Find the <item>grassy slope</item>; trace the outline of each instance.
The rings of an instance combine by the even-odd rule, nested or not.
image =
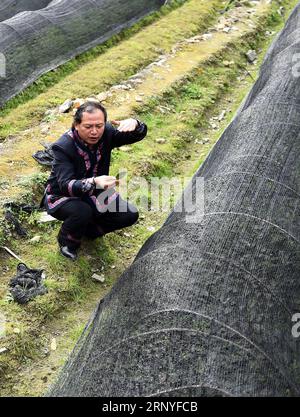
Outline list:
[[[36,97],[22,104],[22,96],[30,97],[35,95],[39,90],[39,84],[42,84],[41,88],[43,91],[48,84],[46,80],[41,80],[36,83],[36,87],[32,88],[30,92],[24,94],[17,98],[0,113],[0,139],[16,133],[31,126],[41,120],[46,110],[60,104],[69,98],[86,97],[92,94],[98,93],[119,82],[123,79],[135,73],[140,68],[151,62],[164,51],[169,52],[174,43],[205,29],[211,23],[215,16],[212,10],[220,9],[223,2],[219,0],[205,1],[207,0],[190,0],[152,24],[142,29],[127,39],[108,49],[104,48],[99,48],[89,54],[87,60],[78,58],[77,62],[66,66],[71,68],[65,71],[61,70],[61,80]],[[10,108],[15,107],[19,100],[20,104],[16,110]],[[71,74],[65,76],[70,70]],[[95,74],[102,74],[96,77]],[[74,71],[78,66],[78,70]]]
[[[204,130],[208,117],[213,109],[218,112],[224,105],[218,108],[218,100],[223,92],[230,92],[238,104],[249,87],[249,82],[235,94],[230,85],[237,77],[240,72],[239,65],[246,65],[241,53],[250,46],[257,48],[263,46],[264,51],[269,43],[255,33],[252,36],[226,50],[223,56],[201,69],[191,74],[185,82],[177,85],[164,96],[150,105],[141,115],[149,124],[152,137],[163,136],[167,141],[166,145],[150,149],[143,155],[144,149],[139,148],[139,144],[134,145],[136,150],[130,155],[130,165],[128,155],[121,154],[115,157],[114,164],[127,163],[130,173],[138,170],[144,174],[172,176],[190,168],[186,175],[191,175],[196,167],[204,158],[221,131],[216,131],[208,144],[203,146],[195,145],[193,139],[209,135]],[[80,257],[79,263],[75,266],[57,256],[55,242],[56,226],[48,225],[42,229],[33,227],[33,233],[42,234],[42,242],[45,247],[41,250],[40,246],[29,246],[18,242],[14,248],[20,250],[25,259],[38,266],[44,265],[51,273],[48,278],[48,286],[52,289],[47,296],[39,298],[24,308],[2,301],[2,306],[13,319],[10,337],[12,355],[8,363],[6,354],[0,358],[0,373],[8,366],[16,367],[18,363],[36,355],[36,343],[31,336],[38,333],[40,324],[48,318],[52,318],[58,311],[72,301],[76,303],[84,302],[95,291],[101,296],[106,292],[107,288],[96,289],[96,285],[90,282],[91,269],[96,265],[103,268],[108,276],[107,287],[111,285],[121,271],[130,262],[125,258],[130,258],[150,233],[147,228],[151,223],[157,227],[163,219],[164,215],[147,217],[147,226],[143,220],[129,231],[138,241],[132,246],[118,234],[111,235],[93,245],[84,246],[89,255]],[[166,104],[177,113],[181,113],[180,120],[172,110],[163,116],[157,106],[162,104]],[[219,63],[228,58],[237,62],[235,66],[228,69]],[[21,334],[13,334],[13,328],[19,320],[22,324]],[[280,18],[274,13],[267,23],[280,24]],[[14,270],[16,262],[12,260],[8,265]],[[123,262],[119,264],[120,254],[117,249],[122,251]],[[117,268],[112,270],[110,266],[117,260]],[[163,126],[174,126],[171,130]],[[268,25],[264,24],[261,29],[266,29]],[[224,127],[229,119],[223,122]],[[41,338],[38,343],[44,343]],[[143,156],[145,161],[140,163]],[[185,160],[189,161],[186,165]]]
[[[229,42],[234,43],[236,38],[239,38],[241,32],[249,31],[248,23],[243,21],[236,24],[237,31],[227,34],[223,32],[215,32],[212,40],[191,45],[190,43],[177,45],[180,51],[173,56],[167,58],[168,65],[156,67],[151,69],[151,74],[146,77],[141,84],[132,91],[128,92],[117,91],[106,103],[109,113],[112,118],[122,118],[130,116],[134,117],[134,111],[137,107],[136,96],[143,93],[143,102],[148,101],[150,97],[160,95],[176,82],[202,63],[204,63],[213,56],[218,56],[224,48],[228,47]],[[8,141],[5,152],[3,151],[0,157],[0,173],[7,182],[7,190],[5,193],[5,198],[11,198],[20,194],[20,187],[24,181],[22,177],[27,177],[32,174],[37,172],[36,162],[31,157],[32,153],[40,148],[41,131],[39,126],[28,130],[14,142]],[[69,128],[70,120],[70,114],[55,117],[49,126],[50,127],[49,134],[43,137],[47,140],[53,141]],[[264,7],[260,7],[260,13],[264,13]],[[242,8],[235,8],[236,12]]]

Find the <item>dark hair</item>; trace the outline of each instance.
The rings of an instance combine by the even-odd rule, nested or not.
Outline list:
[[[82,121],[83,113],[85,112],[92,113],[96,110],[98,110],[102,111],[104,115],[104,120],[106,124],[107,118],[107,112],[100,102],[99,103],[92,101],[87,101],[78,108],[74,116],[72,127],[74,128],[76,124],[80,124]]]

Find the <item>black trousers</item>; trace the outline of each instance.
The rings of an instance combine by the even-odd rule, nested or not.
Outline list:
[[[63,221],[62,226],[58,235],[58,243],[64,246],[67,246],[71,249],[76,249],[80,246],[82,237],[85,236],[92,239],[95,239],[115,230],[121,229],[133,225],[138,219],[138,211],[136,207],[122,199],[119,195],[114,203],[114,210],[109,212],[109,205],[106,212],[100,212],[94,207],[82,200],[72,200],[66,203],[51,216]]]

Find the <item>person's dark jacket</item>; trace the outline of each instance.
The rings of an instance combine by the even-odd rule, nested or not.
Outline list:
[[[106,123],[105,129],[102,137],[92,150],[79,138],[77,130],[71,129],[60,137],[52,146],[54,157],[51,174],[48,180],[43,202],[49,214],[53,214],[56,210],[68,201],[72,199],[82,198],[90,200],[92,203],[97,204],[96,198],[100,190],[95,190],[90,184],[85,182],[85,179],[103,175],[109,175],[111,152],[114,148],[140,141],[147,135],[147,126],[143,123],[139,122],[135,131],[131,132],[120,132],[109,123]]]

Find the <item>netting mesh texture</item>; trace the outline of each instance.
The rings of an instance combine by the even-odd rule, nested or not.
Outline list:
[[[48,7],[37,9],[37,2],[33,2],[31,8],[36,10],[22,12],[6,20],[2,20],[14,11],[18,12],[22,7],[31,2],[27,1],[20,2],[20,7],[9,5],[16,2],[8,2],[6,7],[0,6],[0,45],[0,63],[1,67],[0,88],[0,106],[38,78],[41,74],[54,68],[82,52],[104,41],[122,29],[129,26],[143,16],[163,5],[166,0],[53,0],[52,2],[40,2],[42,7],[47,3],[49,3]],[[3,68],[5,63],[5,75]]]
[[[51,1],[52,0],[1,0],[0,7],[0,21],[3,21],[15,15],[20,12],[25,11],[41,9],[47,6]]]
[[[298,396],[300,391],[299,342],[291,335],[292,313],[300,311],[300,83],[293,73],[293,56],[299,52],[300,10],[300,4],[294,10],[285,27],[270,49],[262,66],[260,76],[246,100],[192,180],[195,185],[197,177],[205,177],[205,211],[194,224],[187,222],[186,213],[171,213],[162,227],[146,241],[133,263],[122,275],[109,293],[102,301],[58,379],[47,395],[56,396]]]

